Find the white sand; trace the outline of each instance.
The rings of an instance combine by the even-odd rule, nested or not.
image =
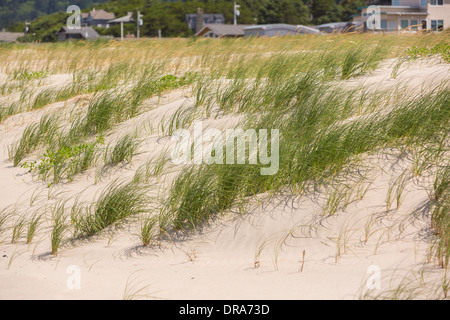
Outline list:
[[[142,248],[138,240],[139,223],[131,222],[111,236],[106,233],[89,241],[62,248],[57,257],[50,255],[51,219],[43,221],[42,229],[31,245],[26,245],[22,239],[16,244],[10,244],[10,237],[5,237],[0,244],[0,299],[111,299],[134,298],[163,299],[355,299],[367,291],[366,281],[370,274],[370,265],[380,269],[381,288],[372,290],[373,296],[394,288],[404,278],[412,290],[421,285],[417,278],[422,275],[425,281],[419,297],[434,297],[434,289],[441,283],[442,271],[427,259],[429,247],[429,217],[425,208],[428,198],[429,179],[425,177],[408,181],[403,201],[399,209],[394,203],[390,211],[386,212],[386,197],[389,183],[411,165],[411,160],[384,155],[367,157],[363,164],[373,167],[370,187],[363,200],[350,203],[346,209],[326,218],[322,214],[326,192],[295,197],[282,195],[271,199],[261,194],[262,205],[254,200],[246,215],[233,212],[212,221],[200,231],[194,232],[185,238],[162,242],[158,247]],[[38,120],[41,115],[65,104],[56,104],[41,110],[11,117],[0,126],[0,209],[18,203],[19,211],[31,216],[30,201],[34,200],[31,208],[38,208],[59,198],[70,198],[81,192],[84,200],[92,200],[109,182],[118,177],[131,177],[138,166],[170,145],[170,139],[160,137],[156,132],[162,117],[166,119],[181,106],[187,106],[194,101],[185,96],[186,92],[176,91],[163,98],[156,109],[120,125],[108,139],[113,139],[133,130],[136,126],[151,122],[154,130],[140,130],[146,139],[141,151],[130,166],[115,171],[95,185],[95,169],[90,170],[70,184],[62,184],[48,189],[44,183],[32,179],[25,169],[13,167],[8,158],[7,147],[23,130],[28,123]],[[449,76],[450,67],[435,61],[431,63],[417,62],[405,67],[396,79],[390,79],[391,69],[387,66],[366,77],[347,82],[385,87],[406,85],[409,90],[429,89]],[[71,283],[73,266],[80,269],[80,288],[69,288]],[[221,119],[204,122],[219,127],[231,126],[232,119]],[[156,98],[147,102],[156,105]]]

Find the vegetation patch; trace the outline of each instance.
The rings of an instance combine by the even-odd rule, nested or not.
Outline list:
[[[413,46],[413,47],[407,50],[407,53],[410,58],[415,59],[422,57],[430,56],[435,55],[440,55],[446,62],[450,63],[450,47],[449,43],[445,42],[442,42],[437,44],[430,48]]]

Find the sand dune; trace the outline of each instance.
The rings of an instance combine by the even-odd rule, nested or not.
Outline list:
[[[408,284],[404,294],[420,289],[418,297],[427,298],[437,296],[444,272],[429,261],[430,235],[430,218],[427,209],[431,180],[429,176],[415,177],[410,173],[414,160],[387,151],[366,156],[359,167],[350,169],[364,171],[369,179],[353,187],[353,194],[346,208],[339,208],[333,216],[324,215],[326,200],[332,189],[301,195],[290,194],[271,196],[264,194],[250,199],[244,215],[235,206],[225,215],[214,218],[200,229],[159,242],[151,247],[141,247],[138,237],[140,222],[132,219],[115,233],[105,232],[88,240],[66,245],[55,258],[50,252],[50,218],[47,210],[42,229],[32,244],[26,245],[22,239],[13,245],[6,236],[0,247],[0,299],[112,299],[135,298],[162,299],[351,299],[377,296],[396,288],[403,282]],[[193,105],[189,90],[176,90],[161,97],[145,100],[151,110],[120,124],[105,138],[106,144],[138,128],[139,135],[144,141],[131,164],[111,170],[98,181],[95,167],[69,183],[64,183],[47,188],[47,184],[26,173],[26,169],[13,167],[8,157],[7,148],[26,126],[50,111],[70,110],[80,97],[53,104],[43,109],[12,116],[0,124],[0,203],[2,208],[17,205],[16,218],[53,203],[58,199],[72,199],[79,194],[84,201],[94,201],[101,190],[115,179],[130,179],[141,164],[173,146],[173,142],[158,131],[158,124],[179,109]],[[372,74],[347,81],[344,85],[383,88],[403,87],[412,92],[424,92],[449,79],[450,67],[436,60],[411,62],[400,69],[399,75],[393,80],[391,59]],[[394,203],[387,211],[386,202],[390,182],[407,171],[404,196],[398,209]],[[205,125],[222,129],[236,125],[236,117],[205,118]],[[380,287],[368,287],[368,279],[377,274],[379,269]],[[168,178],[153,182],[155,191],[172,180]],[[56,76],[46,81],[63,81],[66,77]],[[367,189],[362,200],[357,196]],[[181,170],[172,165],[173,172]]]

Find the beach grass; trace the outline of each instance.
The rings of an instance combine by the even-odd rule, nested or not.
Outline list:
[[[198,229],[212,219],[262,194],[272,195],[283,194],[301,195],[316,190],[325,190],[321,214],[326,217],[337,215],[353,201],[362,199],[369,188],[364,177],[353,184],[349,168],[356,167],[369,155],[383,154],[393,149],[403,154],[410,151],[414,158],[412,171],[391,178],[386,198],[386,214],[403,206],[409,180],[434,170],[435,178],[430,198],[432,238],[430,249],[442,269],[448,267],[450,249],[448,136],[450,120],[450,93],[447,79],[433,89],[412,92],[398,87],[380,88],[354,84],[360,79],[375,72],[389,63],[392,79],[397,79],[412,60],[437,58],[447,62],[447,31],[442,33],[410,35],[340,34],[320,36],[309,35],[278,38],[222,39],[175,39],[72,43],[0,45],[0,71],[3,77],[0,83],[0,125],[6,126],[24,113],[40,115],[23,125],[24,129],[9,146],[8,154],[13,167],[20,166],[51,185],[76,182],[75,177],[83,175],[92,167],[107,168],[118,166],[131,171],[126,181],[109,181],[90,202],[58,202],[51,207],[51,253],[57,255],[65,243],[100,235],[106,230],[113,230],[136,218],[139,222],[138,238],[142,246],[151,247],[155,242]],[[158,124],[157,143],[171,136],[179,129],[191,129],[195,121],[238,120],[235,126],[243,130],[279,130],[279,161],[275,175],[262,175],[261,171],[268,163],[212,164],[188,164],[178,167],[170,163],[170,151],[163,147],[159,153],[147,150],[150,158],[132,166],[147,137],[137,127],[134,133],[116,133],[136,118],[157,108],[163,96],[176,90],[189,92],[185,98],[189,100],[172,113],[163,114]],[[23,237],[29,245],[35,238],[44,216],[36,210],[29,218],[0,211],[0,233],[11,219],[11,243],[18,244]],[[352,228],[347,224],[342,227],[336,241],[335,263],[347,252]],[[370,217],[364,227],[363,243],[367,243],[376,231],[376,220]],[[254,267],[260,268],[262,250],[268,243],[264,242],[256,249]],[[276,271],[284,239],[274,247],[274,266]],[[149,185],[159,185],[158,197],[150,196]],[[66,77],[63,85],[50,84],[55,76]],[[401,298],[407,288],[400,287],[390,293]],[[268,150],[276,144],[269,133]],[[300,271],[306,262],[304,250]],[[238,145],[233,139],[226,147]],[[447,293],[445,280],[442,290]]]

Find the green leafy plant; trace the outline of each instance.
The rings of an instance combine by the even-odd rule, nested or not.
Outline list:
[[[93,158],[94,151],[97,145],[104,144],[103,136],[98,136],[94,143],[86,143],[72,147],[68,146],[64,146],[56,151],[47,150],[41,158],[40,161],[25,162],[20,166],[23,168],[29,169],[30,172],[36,173],[46,181],[50,172],[53,171],[53,182],[59,182],[64,175],[65,171],[67,178],[71,179],[74,175],[87,169]]]
[[[449,63],[450,63],[450,45],[446,42],[441,42],[431,47],[433,48],[418,47],[414,46],[411,48],[407,49],[407,54],[410,58],[415,59],[428,56],[431,55],[441,55],[444,60]]]
[[[32,80],[41,79],[47,77],[49,73],[48,71],[40,71],[32,72],[24,71],[20,73],[16,72],[15,71],[14,78],[16,80]]]

